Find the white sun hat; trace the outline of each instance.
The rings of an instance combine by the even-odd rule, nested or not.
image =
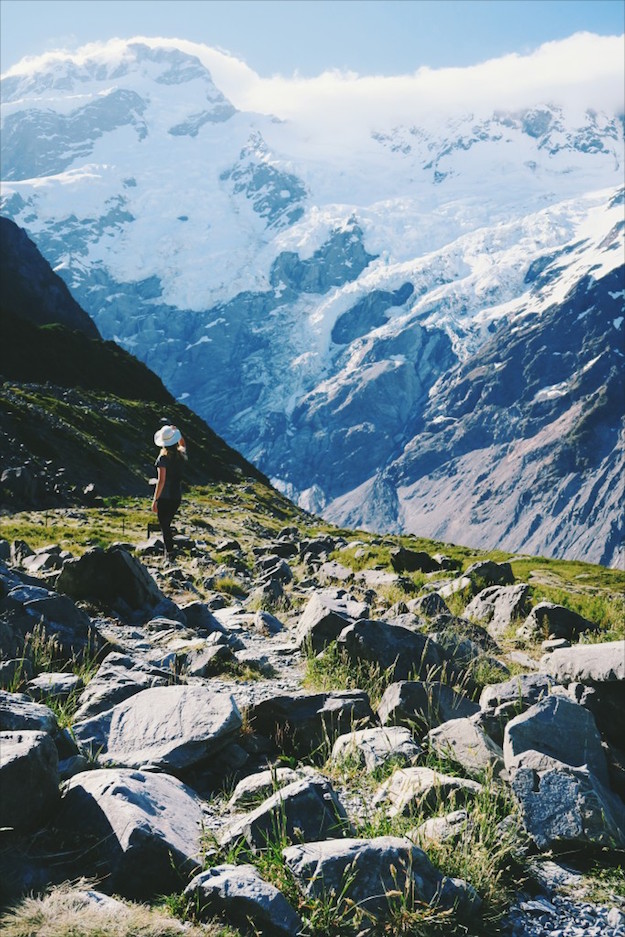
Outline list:
[[[154,434],[154,441],[157,446],[162,447],[170,447],[176,445],[182,437],[180,432],[176,427],[169,425],[164,425]]]

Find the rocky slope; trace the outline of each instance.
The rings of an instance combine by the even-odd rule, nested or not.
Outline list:
[[[426,483],[410,452],[431,444],[420,436],[440,388],[480,367],[470,359],[488,342],[497,363],[505,360],[508,335],[546,307],[567,322],[565,295],[550,299],[551,287],[538,273],[543,267],[581,296],[603,241],[623,214],[613,203],[614,188],[622,183],[623,147],[622,114],[592,109],[577,113],[559,103],[534,100],[495,112],[428,116],[417,110],[412,125],[367,127],[350,154],[339,143],[315,146],[309,127],[236,110],[213,81],[199,46],[195,56],[171,43],[144,40],[26,65],[3,79],[3,212],[23,225],[107,338],[115,338],[149,364],[177,399],[185,402],[292,497],[309,509],[403,530],[452,531],[459,515],[481,543],[617,563],[622,533],[600,517],[613,504],[585,508],[589,538],[539,506],[559,502],[565,517],[576,517],[584,492],[603,487],[611,470],[586,452],[570,486],[555,472],[509,473],[498,481],[508,494],[498,500],[482,483],[475,492],[478,457],[440,461],[437,471],[445,479],[435,514],[416,504]],[[526,391],[519,395],[516,445],[527,444],[521,426],[535,420]],[[535,348],[545,382],[534,391],[547,394],[554,349],[548,344]],[[622,348],[623,329],[617,325],[603,334],[602,355]],[[508,399],[502,372],[492,374],[493,400]],[[570,353],[566,380],[572,383],[587,361]],[[575,399],[566,423],[574,426],[577,407],[595,404]],[[616,269],[622,233],[616,232],[617,250],[605,255]],[[476,496],[484,507],[478,521],[470,518]],[[605,435],[613,440],[620,430],[612,418]]]
[[[0,541],[1,622],[0,778],[3,837],[0,859],[4,927],[25,927],[27,890],[49,893],[38,913],[77,875],[91,877],[97,890],[76,896],[77,910],[59,920],[79,928],[86,915],[111,913],[106,895],[116,894],[115,914],[124,916],[134,900],[158,903],[158,895],[171,894],[187,918],[217,920],[272,937],[437,933],[534,934],[621,935],[625,917],[617,882],[625,841],[622,735],[625,643],[604,616],[620,574],[578,564],[588,578],[601,574],[607,588],[600,622],[545,599],[540,577],[563,575],[565,564],[515,559],[499,564],[451,549],[447,559],[389,541],[316,529],[295,512],[287,518],[266,502],[258,526],[236,507],[243,486],[230,486],[208,502],[185,500],[177,538],[178,560],[165,566],[158,539],[119,541],[107,549],[77,549],[66,530],[62,544],[37,546],[48,533],[40,528],[32,541]],[[80,527],[98,522],[96,513],[57,511],[55,523]],[[599,903],[587,870],[594,866],[605,882]]]

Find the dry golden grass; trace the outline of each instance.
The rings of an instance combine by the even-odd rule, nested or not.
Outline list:
[[[238,937],[239,932],[219,924],[195,925],[183,922],[171,916],[166,909],[152,908],[146,905],[120,901],[116,899],[114,903],[103,902],[99,904],[90,896],[88,884],[80,885],[63,884],[41,897],[27,897],[11,909],[0,914],[0,933],[5,937],[184,937]]]

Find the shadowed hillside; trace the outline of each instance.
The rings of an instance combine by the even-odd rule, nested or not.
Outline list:
[[[0,366],[0,443],[4,452],[1,497],[2,508],[47,507],[93,499],[96,495],[149,495],[148,483],[156,453],[152,438],[163,418],[182,427],[189,449],[188,483],[195,484],[249,478],[263,481],[264,477],[184,406],[177,403],[154,373],[115,343],[102,341],[88,316],[72,299],[67,289],[19,227],[2,218],[2,290],[0,314],[5,341]]]

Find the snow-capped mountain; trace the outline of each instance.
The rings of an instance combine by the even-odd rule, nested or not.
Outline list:
[[[351,149],[314,136],[303,123],[237,110],[214,82],[202,58],[167,41],[138,40],[47,59],[2,79],[2,211],[25,229],[108,339],[114,338],[153,368],[172,391],[302,505],[357,525],[438,535],[461,542],[615,562],[623,529],[609,526],[621,516],[614,498],[619,407],[599,407],[607,422],[602,445],[583,457],[584,436],[575,435],[577,456],[568,473],[519,471],[536,450],[546,466],[563,439],[605,396],[612,401],[624,334],[622,317],[623,207],[613,193],[623,180],[623,115],[531,99],[526,106],[467,114],[416,116],[413,123],[370,125]],[[602,477],[606,496],[590,495]],[[557,337],[576,338],[563,351]],[[523,455],[504,461],[515,445]]]

